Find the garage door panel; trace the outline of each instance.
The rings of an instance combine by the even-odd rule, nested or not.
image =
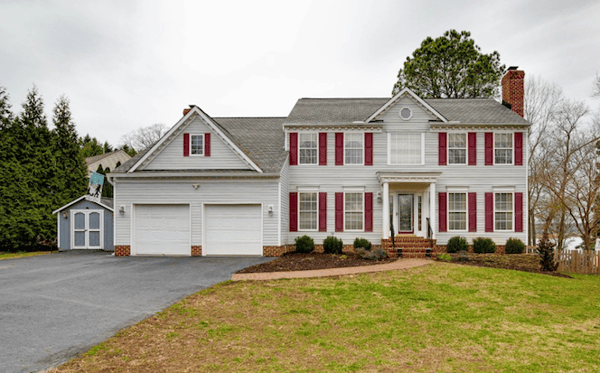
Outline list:
[[[136,205],[135,229],[136,253],[141,254],[160,255],[164,254],[169,255],[190,255],[190,228],[189,205]]]
[[[260,205],[205,205],[206,247],[202,250],[208,255],[262,255],[262,223],[261,215],[262,209]]]

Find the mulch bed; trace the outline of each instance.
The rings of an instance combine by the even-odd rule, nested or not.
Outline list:
[[[398,260],[389,258],[377,260],[364,259],[357,255],[352,253],[336,254],[314,253],[304,254],[292,252],[288,253],[269,262],[245,268],[236,273],[255,273],[278,272],[313,270],[333,268],[365,266],[389,263]]]
[[[557,272],[548,272],[540,270],[540,260],[538,255],[526,254],[512,254],[508,255],[490,254],[458,253],[453,254],[446,254],[452,256],[450,262],[459,264],[486,267],[506,269],[538,273],[553,276],[567,278],[573,278],[569,275]],[[447,261],[445,260],[437,259],[440,261]]]

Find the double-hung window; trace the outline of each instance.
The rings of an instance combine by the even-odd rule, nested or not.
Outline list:
[[[448,227],[450,231],[467,231],[467,193],[448,193]]]
[[[495,164],[513,164],[513,133],[496,133],[494,141],[494,154]]]
[[[389,164],[394,165],[418,165],[423,164],[423,148],[424,136],[420,133],[414,133],[389,133]]]
[[[346,133],[344,137],[345,143],[345,164],[363,165],[364,143],[364,133]]]
[[[316,165],[318,158],[318,139],[316,133],[299,133],[299,163],[301,164]]]
[[[467,164],[467,138],[466,133],[448,133],[448,164]]]
[[[513,230],[513,193],[495,193],[495,203],[494,210],[495,230],[502,231],[508,231]]]
[[[364,194],[360,192],[345,192],[344,213],[344,229],[347,231],[362,231],[364,228],[363,224],[364,220],[364,207],[363,198]]]
[[[299,193],[299,229],[301,230],[316,231],[318,222],[318,193],[314,192],[307,193]]]
[[[193,155],[204,155],[204,134],[196,135],[191,134],[193,135],[190,135],[190,154]]]

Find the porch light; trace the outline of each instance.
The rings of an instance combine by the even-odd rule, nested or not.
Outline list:
[[[272,216],[274,211],[274,206],[272,205],[268,205],[268,212],[269,216]]]
[[[381,192],[377,192],[377,201],[378,203],[382,203],[382,196]]]
[[[125,214],[125,205],[121,205],[119,211],[119,212],[121,215]]]
[[[69,212],[65,211],[62,213],[63,217],[63,218],[67,219],[68,215],[68,213]]]

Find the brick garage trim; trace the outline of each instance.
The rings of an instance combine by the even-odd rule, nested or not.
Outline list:
[[[116,245],[115,248],[115,256],[119,257],[124,256],[129,256],[131,255],[130,246],[128,245]]]
[[[196,245],[198,246],[191,246],[191,256],[202,256],[202,246],[200,245]]]

